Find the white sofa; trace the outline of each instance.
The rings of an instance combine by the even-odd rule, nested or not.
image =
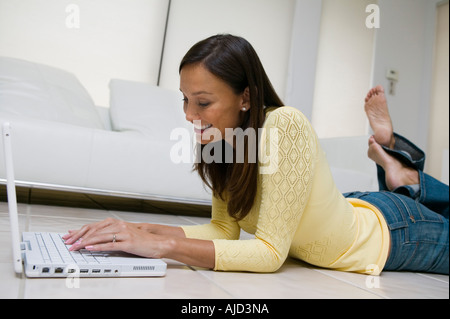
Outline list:
[[[0,122],[11,122],[16,179],[19,185],[31,187],[156,200],[161,201],[209,205],[211,197],[192,168],[192,163],[174,163],[169,156],[180,139],[170,140],[170,134],[174,128],[192,129],[184,118],[180,93],[141,83],[112,79],[109,85],[111,97],[109,108],[95,106],[93,100],[74,75],[62,70],[36,63],[0,56]],[[373,190],[377,189],[375,165],[366,158],[367,136],[351,138],[320,140],[326,151],[338,186],[342,192],[354,190]],[[5,183],[4,158],[0,155],[0,183]]]

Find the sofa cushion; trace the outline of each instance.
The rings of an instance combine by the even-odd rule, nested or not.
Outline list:
[[[172,130],[180,127],[189,128],[188,122],[186,121],[182,106],[182,98],[181,93],[144,83],[116,79],[110,80],[110,113],[113,130],[118,131],[137,131],[149,138],[161,141],[169,141]]]
[[[343,137],[329,138],[321,138],[320,143],[326,155],[333,177],[338,188],[341,192],[364,191],[378,191],[378,186],[376,166],[374,162],[368,158],[367,154],[369,134],[364,136]]]
[[[74,75],[68,72],[52,67],[19,59],[4,57],[0,57],[0,111],[4,114],[9,114],[44,120],[49,120],[86,127],[104,129],[103,125],[92,99],[86,90]]]

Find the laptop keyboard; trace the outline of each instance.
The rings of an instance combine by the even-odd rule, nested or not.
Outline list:
[[[110,262],[103,252],[92,252],[83,249],[78,251],[69,251],[70,246],[64,244],[64,241],[59,233],[35,233],[36,238],[44,260],[44,262],[59,263],[88,264],[109,264]]]

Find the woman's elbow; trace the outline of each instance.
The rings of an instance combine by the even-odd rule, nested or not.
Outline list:
[[[278,271],[282,266],[284,263],[286,258],[281,258],[278,256],[271,256],[271,258],[267,258],[267,260],[261,264],[260,265],[258,272],[265,273],[274,273]]]

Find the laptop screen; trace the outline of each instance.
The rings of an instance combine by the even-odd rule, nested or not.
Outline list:
[[[7,122],[2,124],[2,135],[6,169],[7,191],[8,204],[10,221],[11,235],[12,242],[13,262],[15,273],[22,273],[22,261],[20,245],[20,237],[18,219],[17,201],[15,185],[11,139],[11,128],[10,123]]]

